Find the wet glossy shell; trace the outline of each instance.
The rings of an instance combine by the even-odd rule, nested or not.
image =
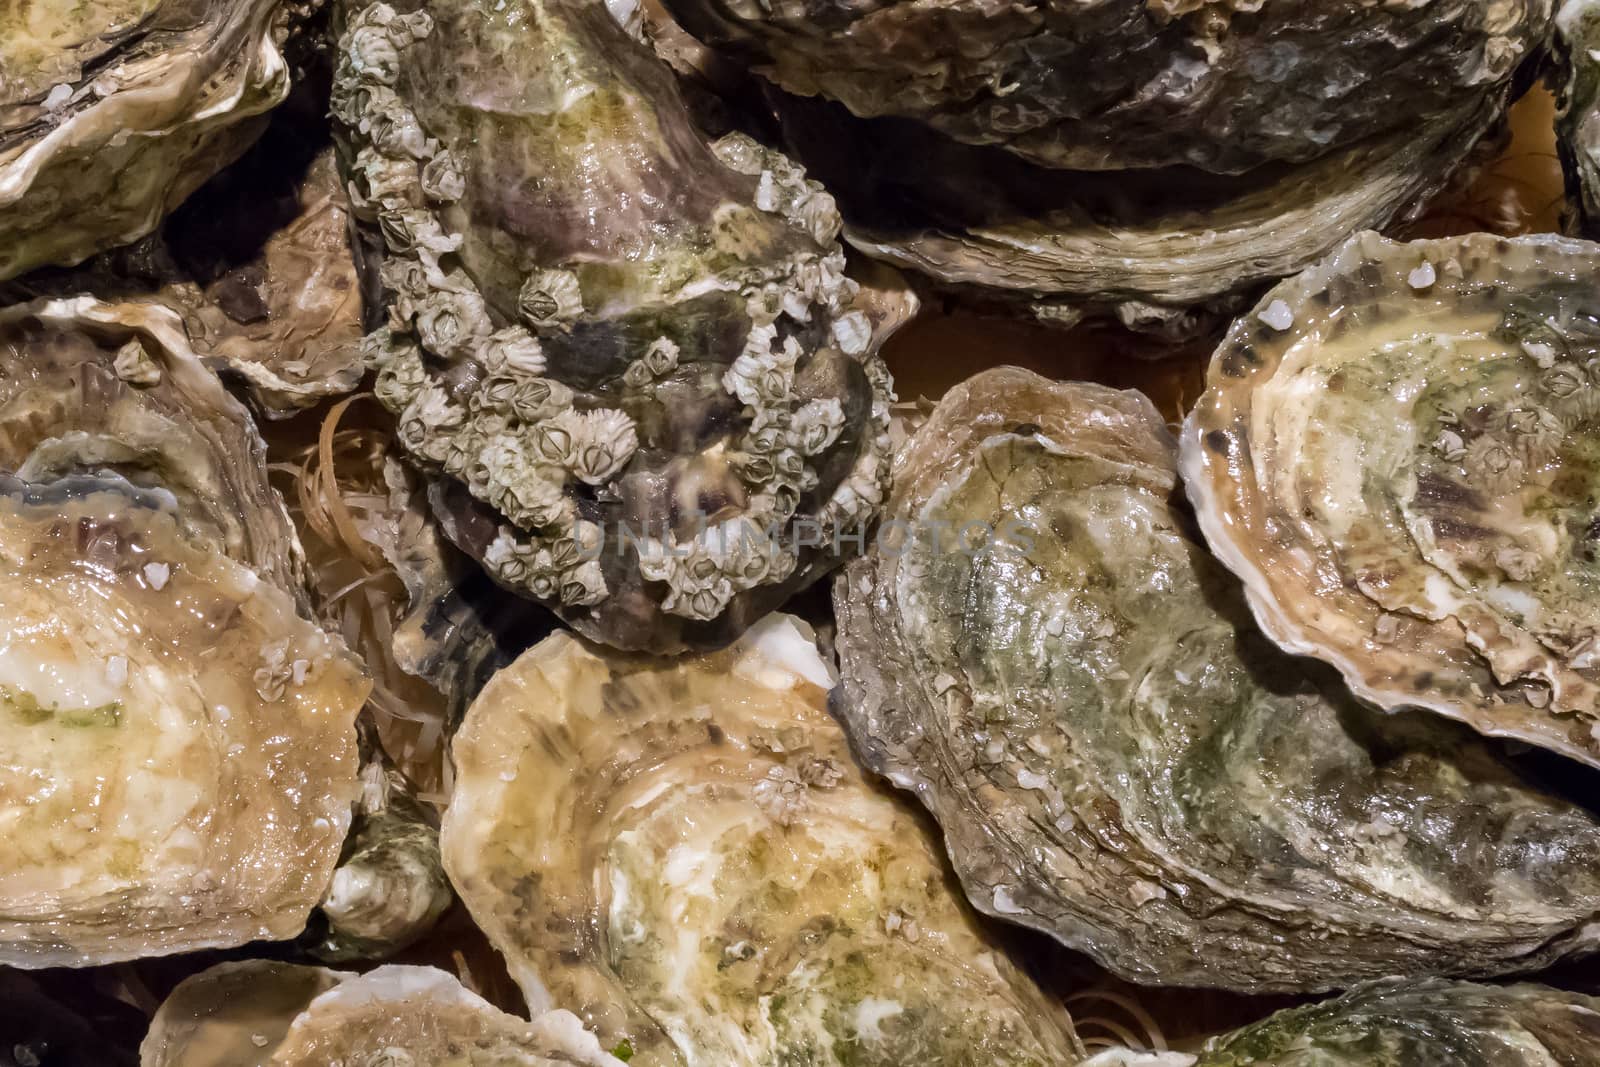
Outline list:
[[[361,975],[254,960],[220,965],[182,982],[160,1009],[141,1048],[141,1067],[443,1067],[620,1067],[621,1062],[603,1051],[573,1016],[563,1012],[544,1013],[532,1023],[500,1011],[465,988],[451,975],[430,967],[390,965]]]
[[[825,703],[830,677],[809,636],[793,618],[773,615],[722,653],[672,662],[597,652],[562,633],[545,640],[489,682],[454,740],[457,779],[441,837],[446,867],[474,917],[502,952],[530,1003],[576,1010],[610,1048],[626,1043],[635,1067],[749,1067],[777,1063],[872,1067],[917,1063],[1018,1067],[1075,1062],[1081,1051],[1066,1016],[1010,963],[964,905],[917,813],[862,778]]]
[[[1385,708],[1422,707],[1468,722],[1480,731],[1546,746],[1600,766],[1600,529],[1596,509],[1600,490],[1600,246],[1548,236],[1507,239],[1484,236],[1400,245],[1365,233],[1321,264],[1275,289],[1234,326],[1212,361],[1207,391],[1185,424],[1183,472],[1212,550],[1242,578],[1261,628],[1285,648],[1334,663],[1357,694]]]
[[[0,14],[0,281],[45,264],[73,264],[104,248],[130,242],[152,231],[167,212],[240,153],[261,130],[257,117],[285,98],[290,74],[275,37],[283,33],[284,5],[277,0],[88,0],[82,3],[8,4]]]
[[[836,706],[866,764],[920,797],[943,826],[949,854],[974,904],[987,913],[1046,931],[1134,981],[1250,990],[1317,990],[1393,973],[1510,973],[1591,946],[1600,905],[1600,819],[1529,784],[1468,729],[1427,714],[1392,717],[1362,707],[1318,664],[1284,655],[1255,629],[1232,577],[1206,554],[1178,501],[1175,444],[1144,396],[1003,369],[982,374],[951,392],[896,458],[896,483],[878,548],[843,571],[834,587],[844,685]]]
[[[1495,987],[1437,980],[1376,982],[1320,1004],[1280,1012],[1263,1021],[1206,1044],[1194,1067],[1265,1067],[1290,1064],[1324,1067],[1587,1067],[1600,1063],[1600,998],[1529,984]]]
[[[138,491],[122,480],[78,478],[46,485],[5,480],[0,506],[0,754],[0,963],[28,967],[90,964],[296,936],[325,890],[340,852],[356,790],[355,717],[371,686],[343,647],[300,618],[289,595],[229,558],[193,542],[159,490]]]

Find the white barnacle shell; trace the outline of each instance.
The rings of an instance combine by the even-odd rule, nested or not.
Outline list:
[[[440,357],[453,360],[471,356],[482,338],[489,334],[492,326],[484,299],[476,292],[433,291],[417,305],[415,320],[416,330],[424,348]]]
[[[160,383],[162,376],[161,368],[151,357],[142,340],[135,336],[119,348],[114,358],[113,371],[123,382],[140,387],[152,387]]]
[[[527,528],[559,527],[565,524],[572,508],[559,477],[551,476],[560,473],[542,465],[529,465],[519,469],[499,471],[501,482],[491,481],[489,494],[494,505],[520,526]]]
[[[434,148],[414,113],[408,108],[397,106],[370,113],[364,124],[374,146],[385,155],[396,159],[407,158],[418,160],[427,158]]]
[[[649,345],[644,354],[641,361],[651,375],[658,378],[670,373],[678,366],[679,346],[670,339],[664,336],[658,338]]]
[[[422,168],[420,178],[421,189],[428,199],[437,203],[449,203],[459,200],[465,191],[465,181],[455,157],[447,150],[436,150],[432,157]]]
[[[838,437],[845,424],[845,418],[840,401],[836,398],[809,401],[794,413],[790,426],[789,440],[792,448],[807,456],[816,455],[829,448]]]
[[[560,574],[558,592],[562,603],[572,606],[586,606],[594,604],[605,598],[608,592],[599,561],[590,559]]]
[[[543,374],[546,367],[546,361],[540,342],[525,327],[514,325],[494,332],[480,348],[478,359],[490,374],[537,377]]]
[[[837,239],[842,228],[842,219],[833,196],[819,189],[807,194],[796,207],[794,215],[818,244],[828,245]]]
[[[509,584],[522,585],[532,576],[536,552],[533,546],[521,539],[509,527],[501,526],[496,537],[485,552],[484,561],[491,572]]]
[[[519,292],[518,309],[528,325],[536,329],[542,327],[565,327],[582,315],[583,307],[581,288],[578,276],[571,271],[562,269],[544,269],[530,274]]]
[[[778,334],[775,326],[767,325],[753,328],[744,350],[723,377],[724,388],[748,405],[757,409],[785,401],[792,391],[794,368],[801,352],[799,344],[793,337],[785,337],[782,349],[775,351],[772,346]]]
[[[512,413],[525,422],[536,422],[550,418],[571,408],[572,394],[571,389],[554,379],[540,378],[528,378],[520,381],[510,403]]]
[[[569,408],[556,417],[554,424],[569,435],[566,454],[562,463],[576,477],[589,484],[600,484],[610,479],[626,464],[637,448],[638,440],[633,420],[620,409],[599,409],[580,413]]]
[[[431,34],[434,26],[433,17],[425,10],[418,10],[405,15],[396,15],[387,21],[386,29],[397,48],[403,49],[414,42],[423,40]]]
[[[835,320],[832,327],[832,335],[835,342],[842,351],[849,355],[855,356],[865,352],[871,340],[872,330],[870,321],[864,313],[859,311],[852,311]]]
[[[451,429],[461,426],[467,417],[465,409],[451,400],[443,387],[437,383],[429,382],[420,389],[418,394],[406,411],[406,417],[418,420],[431,431],[439,431]]]
[[[357,153],[351,168],[351,178],[348,191],[351,199],[353,214],[368,221],[376,220],[378,209],[387,205],[403,206],[415,180],[415,164],[407,160],[391,158],[370,147],[363,147]]]
[[[399,50],[382,24],[382,13],[386,11],[391,19],[394,11],[385,4],[378,4],[367,10],[363,17],[364,24],[354,29],[345,48],[344,55],[352,70],[363,80],[386,86],[394,85],[398,75]]]
[[[397,414],[407,409],[417,397],[427,380],[426,369],[415,346],[407,346],[389,355],[379,367],[374,386],[375,395],[385,408]]]

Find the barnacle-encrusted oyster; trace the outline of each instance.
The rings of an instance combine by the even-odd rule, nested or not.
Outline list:
[[[1183,438],[1184,474],[1204,532],[1218,556],[1241,577],[1260,625],[1279,645],[1335,664],[1355,692],[1385,708],[1424,707],[1466,721],[1484,733],[1512,737],[1600,765],[1600,511],[1600,246],[1547,236],[1505,239],[1482,235],[1402,244],[1364,233],[1319,265],[1269,292],[1253,312],[1237,321],[1212,361],[1206,393],[1189,418]]]
[[[239,153],[261,132],[259,116],[285,98],[291,78],[278,41],[285,29],[287,5],[277,0],[87,0],[79,3],[8,4],[0,14],[0,281],[42,264],[73,264],[101,249],[134,240],[152,231],[163,215]]]
[[[1177,451],[1154,408],[1142,395],[1003,369],[981,374],[948,395],[896,460],[896,482],[877,550],[848,566],[834,585],[844,683],[835,706],[867,764],[921,797],[942,824],[952,861],[979,909],[1050,933],[1134,981],[1256,990],[1325,989],[1367,977],[1411,973],[1487,974],[1525,970],[1594,944],[1600,907],[1600,819],[1529,784],[1467,728],[1424,713],[1390,717],[1357,703],[1321,665],[1285,655],[1253,628],[1234,580],[1204,552],[1176,504]]]
[[[552,605],[586,635],[620,646],[665,651],[726,641],[827,566],[874,513],[886,474],[888,377],[874,350],[884,331],[912,308],[909,296],[865,289],[844,275],[832,198],[787,160],[738,135],[707,146],[695,132],[667,70],[600,7],[569,0],[450,0],[425,6],[347,3],[333,107],[345,136],[356,215],[381,238],[389,323],[366,339],[379,398],[399,416],[398,435],[415,459],[439,477],[434,502],[451,537],[508,587]]]
[[[1560,59],[1561,89],[1557,120],[1558,144],[1568,184],[1569,201],[1576,212],[1576,223],[1586,237],[1600,237],[1600,4],[1593,0],[1564,0],[1557,13],[1555,42]]]
[[[162,1005],[140,1050],[142,1067],[433,1067],[620,1067],[620,1061],[603,1051],[574,1016],[560,1011],[544,1013],[531,1022],[506,1014],[463,987],[454,977],[431,967],[388,965],[360,976],[317,968],[255,960],[219,965],[183,981]]]
[[[268,482],[264,445],[249,415],[193,353],[177,314],[153,305],[104,303],[80,297],[66,300],[44,300],[0,310],[0,468],[29,483],[112,472],[132,485],[167,496],[186,536],[238,562],[297,598],[303,597],[300,547],[280,497]]]
[[[1590,1067],[1600,1063],[1600,998],[1532,984],[1491,986],[1429,979],[1373,982],[1322,1003],[1281,1011],[1261,1022],[1208,1042],[1193,1067],[1409,1067]]]
[[[1368,137],[1414,129],[1458,109],[1462,100],[1506,80],[1522,58],[1541,48],[1553,0],[1431,0],[1394,5],[1352,0],[1056,0],[1027,6],[875,0],[843,6],[815,0],[779,6],[750,0],[668,0],[669,7],[693,34],[744,56],[791,94],[829,96],[863,117],[897,116],[919,120],[961,142],[998,146],[1047,166],[1089,171],[1186,165],[1213,172],[1238,172],[1273,161],[1304,161]]]
[[[1013,967],[962,903],[928,831],[912,811],[862,778],[824,704],[831,676],[800,623],[772,615],[723,652],[675,662],[597,652],[563,632],[533,648],[486,686],[455,739],[456,785],[441,836],[446,866],[474,917],[501,950],[532,1006],[555,1005],[578,1012],[608,1046],[629,1048],[635,1067],[793,1063],[885,1067],[913,1062],[1001,1067],[1075,1062],[1081,1051],[1065,1014]]]

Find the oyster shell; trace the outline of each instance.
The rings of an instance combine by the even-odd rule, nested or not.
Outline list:
[[[1487,986],[1436,979],[1385,981],[1367,984],[1333,1000],[1280,1012],[1263,1021],[1207,1043],[1194,1067],[1249,1067],[1253,1065],[1313,1064],[1321,1067],[1585,1067],[1600,1063],[1600,998],[1534,985]]]
[[[905,119],[855,120],[836,105],[791,99],[779,101],[788,145],[840,202],[848,241],[867,255],[925,275],[949,290],[1019,308],[1045,322],[1070,325],[1087,316],[1114,317],[1131,328],[1180,340],[1205,332],[1219,311],[1233,311],[1239,294],[1312,264],[1357,230],[1383,227],[1401,219],[1445,184],[1503,112],[1508,90],[1504,84],[1462,96],[1454,111],[1427,123],[1340,146],[1302,163],[1265,166],[1231,178],[1182,168],[1086,173],[1035,166],[999,149],[962,145]]]
[[[1274,289],[1234,326],[1212,361],[1206,393],[1189,417],[1183,436],[1183,472],[1212,550],[1241,577],[1261,628],[1284,648],[1334,663],[1354,692],[1384,708],[1423,707],[1466,722],[1485,733],[1519,739],[1600,765],[1600,566],[1596,562],[1600,411],[1600,246],[1549,236],[1506,239],[1483,235],[1401,244],[1363,233],[1322,263]]]
[[[356,774],[353,722],[370,686],[344,647],[298,616],[292,598],[250,570],[190,538],[160,492],[136,489],[123,480],[82,478],[31,486],[6,476],[0,498],[0,601],[7,609],[0,645],[0,822],[6,850],[0,866],[0,963],[23,967],[83,965],[296,935],[323,894],[350,821]]]
[[[390,321],[366,340],[380,399],[399,416],[399,436],[416,461],[438,476],[433,499],[451,537],[507,587],[551,605],[584,635],[623,647],[668,651],[726,641],[839,558],[842,542],[872,518],[886,473],[888,376],[875,352],[877,341],[915,306],[907,294],[866,289],[844,276],[832,199],[785,159],[738,135],[708,146],[699,140],[665,67],[601,8],[568,0],[451,0],[404,13],[385,3],[348,3],[333,105],[345,137],[356,214],[380,240]]]
[[[130,242],[154,230],[163,215],[245,148],[262,131],[258,117],[285,98],[291,79],[278,40],[285,31],[287,6],[277,0],[89,0],[85,3],[8,5],[0,18],[0,281],[44,264],[73,264],[104,248]]]
[[[248,414],[194,354],[176,313],[154,305],[106,303],[82,297],[41,301],[0,309],[0,468],[29,483],[113,472],[133,485],[168,497],[185,536],[238,562],[304,603],[300,546],[282,501],[267,479],[264,444]]]
[[[253,960],[216,966],[181,983],[158,1011],[141,1049],[141,1067],[327,1067],[354,1065],[458,1064],[465,1067],[620,1067],[620,1061],[604,1052],[573,1016],[565,1012],[547,1012],[531,1023],[504,1013],[464,988],[454,977],[431,967],[388,965],[360,976],[316,968]]]
[[[1555,41],[1559,62],[1560,97],[1557,119],[1558,145],[1567,179],[1569,201],[1575,210],[1577,226],[1586,237],[1600,237],[1600,58],[1600,4],[1592,0],[1563,0],[1558,12]]]
[[[791,94],[832,97],[861,117],[897,116],[919,120],[959,142],[996,146],[1048,167],[1106,171],[1183,164],[1212,172],[1239,172],[1274,161],[1304,162],[1356,141],[1421,127],[1510,76],[1520,61],[1543,47],[1553,0],[1431,0],[1402,4],[1277,0],[1062,0],[1029,6],[875,0],[843,6],[818,0],[781,6],[747,0],[669,0],[667,5],[691,33],[745,58]]]
[[[878,548],[846,568],[833,587],[843,679],[835,708],[867,765],[919,796],[936,815],[968,895],[981,911],[1047,932],[1133,981],[1255,991],[1332,989],[1365,977],[1434,972],[1489,974],[1531,970],[1556,957],[1593,948],[1600,897],[1600,818],[1527,782],[1469,729],[1423,713],[1389,717],[1358,704],[1321,665],[1287,656],[1255,630],[1232,578],[1205,553],[1176,505],[1177,451],[1153,406],[1140,394],[1080,383],[1057,384],[1012,367],[983,373],[949,393],[899,456]]]
[[[361,792],[352,829],[320,909],[329,929],[313,952],[326,962],[381,959],[393,955],[426,935],[455,900],[440,858],[437,815],[415,796],[414,789],[379,747],[373,729],[364,736]]]
[[[490,681],[454,740],[455,790],[441,832],[446,867],[473,916],[501,951],[530,1003],[578,1010],[607,1047],[630,1048],[634,1067],[712,1063],[730,1067],[774,1063],[881,1065],[908,1063],[1011,1065],[1075,1062],[1082,1052],[1066,1015],[1015,969],[961,901],[929,833],[912,812],[862,778],[824,704],[831,677],[802,623],[772,615],[723,652],[673,662],[594,651],[564,632],[550,637]]]

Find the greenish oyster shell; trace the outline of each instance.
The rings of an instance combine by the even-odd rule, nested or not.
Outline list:
[[[373,728],[363,735],[361,791],[352,828],[320,909],[328,930],[311,951],[326,963],[391,957],[426,935],[455,900],[440,858],[438,816],[416,796],[414,787],[395,767],[379,745]]]
[[[1183,436],[1184,476],[1211,549],[1240,576],[1262,629],[1286,649],[1332,662],[1357,694],[1384,708],[1421,707],[1467,722],[1482,733],[1524,740],[1600,766],[1600,514],[1600,284],[1600,246],[1549,236],[1506,239],[1483,235],[1401,244],[1363,233],[1314,268],[1272,290],[1234,326],[1212,360],[1206,392],[1188,419]]]
[[[1600,4],[1590,0],[1564,0],[1558,11],[1555,39],[1559,88],[1557,123],[1558,145],[1567,182],[1568,199],[1577,228],[1587,237],[1600,237]]]
[[[73,264],[104,248],[133,241],[152,231],[166,213],[247,147],[261,129],[259,117],[286,97],[291,77],[280,48],[291,6],[276,0],[87,0],[75,3],[13,3],[0,10],[0,281],[45,264]]]
[[[1176,445],[1145,396],[1005,368],[981,374],[950,393],[899,454],[879,545],[836,578],[834,593],[843,681],[834,705],[866,765],[919,796],[937,818],[968,896],[982,912],[1045,931],[1132,981],[1253,991],[1318,991],[1391,974],[1483,975],[1532,970],[1558,957],[1593,949],[1600,898],[1600,819],[1525,780],[1469,729],[1428,714],[1388,716],[1357,703],[1322,665],[1285,655],[1254,628],[1235,581],[1205,551],[1179,506]]]
[[[962,900],[928,829],[911,809],[862,778],[825,703],[831,677],[803,623],[771,615],[722,652],[672,661],[597,651],[565,633],[552,636],[495,676],[479,697],[454,740],[455,786],[441,834],[446,867],[475,920],[500,950],[531,1005],[570,1008],[595,1029],[605,1047],[630,1049],[633,1067],[802,1063],[823,1067],[887,1067],[909,1063],[1017,1067],[1077,1062],[1083,1053],[1065,1013],[1012,965]]]
[[[887,473],[889,379],[875,345],[915,307],[905,292],[871,290],[846,277],[832,198],[785,159],[738,135],[707,146],[698,138],[666,68],[598,6],[567,0],[451,0],[404,13],[387,4],[346,4],[334,103],[347,154],[355,212],[380,248],[389,322],[366,339],[378,396],[399,417],[398,436],[416,461],[437,476],[433,501],[448,534],[507,587],[550,605],[584,635],[625,648],[665,651],[723,643],[836,561],[875,513]]]
[[[1384,981],[1368,984],[1330,1001],[1279,1012],[1263,1021],[1207,1043],[1194,1067],[1246,1067],[1270,1065],[1304,1067],[1589,1067],[1600,1062],[1600,998],[1534,985],[1487,986],[1433,979]]]
[[[841,5],[821,0],[775,5],[756,0],[669,0],[667,6],[692,34],[744,59],[789,93],[837,99],[859,117],[897,116],[917,120],[960,142],[998,147],[1048,167],[1102,171],[1182,165],[1231,174],[1276,161],[1302,162],[1370,137],[1410,130],[1507,81],[1520,62],[1541,49],[1548,34],[1553,0],[1425,0],[1397,5],[1351,0],[1053,0],[1028,6],[877,0]]]
[[[0,963],[21,967],[79,966],[296,936],[325,892],[350,822],[358,769],[353,723],[371,688],[357,661],[336,641],[298,615],[292,597],[245,566],[190,537],[166,495],[118,479],[77,476],[51,483],[28,483],[0,477],[0,737]]]
[[[462,986],[454,977],[432,967],[387,965],[362,975],[259,960],[221,964],[183,981],[161,1006],[141,1047],[141,1067],[404,1067],[440,1064],[463,1067],[620,1067],[621,1061],[606,1053],[569,1012],[548,1012],[529,1022],[501,1011]]]
[[[0,469],[26,482],[48,482],[79,475],[115,478],[168,499],[186,537],[242,564],[306,605],[301,547],[282,500],[268,480],[265,445],[247,411],[193,352],[179,316],[162,306],[139,303],[110,304],[80,297],[61,300],[44,300],[0,309]]]
[[[1114,318],[1129,328],[1181,341],[1203,333],[1258,286],[1301,270],[1330,252],[1355,231],[1402,222],[1475,156],[1475,149],[1504,113],[1510,85],[1499,83],[1459,97],[1451,110],[1407,127],[1346,144],[1303,162],[1262,166],[1232,177],[1179,167],[1084,173],[1037,166],[998,148],[960,144],[917,122],[891,118],[858,120],[829,102],[788,98],[777,101],[788,148],[840,202],[848,243],[870,257],[926,276],[949,292],[1067,327],[1087,318]]]

